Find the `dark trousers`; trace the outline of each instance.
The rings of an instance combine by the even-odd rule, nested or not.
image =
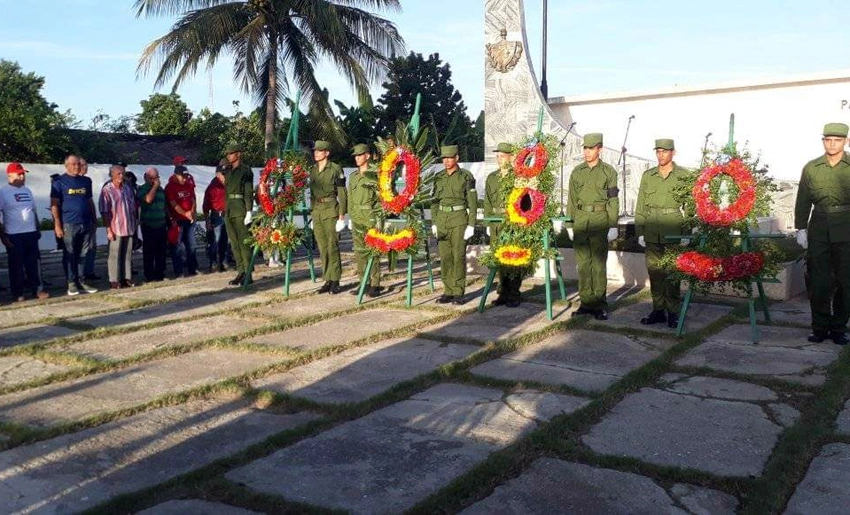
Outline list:
[[[207,253],[210,265],[211,266],[217,263],[220,265],[224,264],[229,260],[231,256],[228,237],[223,216],[215,212],[210,212],[207,224]]]
[[[830,242],[810,240],[807,255],[807,267],[809,275],[809,282],[808,286],[812,316],[812,328],[816,331],[830,331],[846,332],[850,314],[850,242]]]
[[[16,298],[23,296],[25,284],[32,294],[37,293],[39,282],[39,258],[38,239],[39,233],[34,231],[29,233],[9,234],[8,238],[13,247],[7,248],[10,284],[12,296]]]
[[[143,253],[144,273],[146,281],[159,281],[164,279],[166,266],[167,232],[167,226],[163,225],[162,227],[154,227],[142,226],[141,229],[143,241]]]
[[[63,225],[64,235],[64,247],[63,262],[65,265],[65,271],[66,279],[69,284],[73,282],[79,284],[80,280],[79,268],[83,257],[89,252],[92,243],[91,232],[91,224],[71,224],[67,223]]]
[[[91,230],[91,240],[89,250],[85,253],[84,260],[84,276],[89,276],[94,274],[97,249],[97,241],[96,237],[97,231],[97,226],[92,223]]]
[[[188,274],[192,275],[196,273],[198,264],[196,254],[195,224],[187,220],[182,220],[177,222],[179,229],[177,244],[172,247],[172,263],[175,275],[179,277],[183,273],[184,264]]]

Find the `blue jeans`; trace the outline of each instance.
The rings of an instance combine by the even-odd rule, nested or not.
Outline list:
[[[216,263],[221,265],[230,260],[230,249],[228,243],[228,238],[224,222],[224,217],[216,212],[211,211],[208,218],[207,243],[207,253],[210,265],[211,267]]]
[[[171,248],[172,256],[172,263],[175,275],[179,277],[183,274],[184,263],[187,269],[187,274],[192,275],[196,273],[198,264],[196,254],[195,223],[187,220],[177,221],[179,229],[179,234],[177,240],[177,244]]]
[[[97,231],[97,226],[92,223],[91,230],[91,241],[89,251],[85,253],[84,260],[84,276],[94,275],[97,245],[96,235]]]
[[[80,281],[79,267],[84,256],[89,252],[92,242],[92,237],[91,224],[75,224],[67,223],[63,225],[64,237],[63,264],[65,264],[65,271],[66,279],[69,284],[73,282],[79,285]]]

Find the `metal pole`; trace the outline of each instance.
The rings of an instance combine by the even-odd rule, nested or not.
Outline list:
[[[547,63],[548,27],[548,0],[543,0],[543,17],[542,40],[542,62],[541,69],[542,67],[541,93],[546,103],[548,103]]]

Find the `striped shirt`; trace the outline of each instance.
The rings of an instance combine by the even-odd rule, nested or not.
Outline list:
[[[137,217],[138,204],[132,188],[129,184],[125,183],[120,187],[116,187],[111,181],[102,188],[99,201],[99,208],[102,216],[108,215],[110,222],[110,228],[116,236],[130,236],[135,234],[138,222]]]

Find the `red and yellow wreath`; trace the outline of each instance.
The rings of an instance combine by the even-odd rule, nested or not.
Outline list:
[[[300,200],[301,196],[307,185],[309,174],[301,164],[288,162],[275,157],[268,160],[260,176],[257,195],[260,206],[264,213],[268,216],[287,212],[290,208],[295,207]],[[284,186],[278,189],[272,200],[272,191],[276,182],[286,181]],[[291,175],[288,181],[286,175],[288,171]]]
[[[506,207],[509,222],[523,226],[529,226],[535,223],[545,212],[547,196],[538,190],[525,187],[523,188],[514,188],[511,192],[508,199]]]
[[[749,167],[740,159],[735,158],[725,164],[715,164],[704,169],[696,180],[692,191],[695,202],[697,215],[703,222],[715,226],[728,226],[746,218],[755,205],[756,199],[756,182]],[[728,175],[735,183],[739,191],[737,198],[734,203],[725,208],[718,206],[712,199],[710,183],[718,175]]]
[[[379,194],[383,208],[390,213],[399,214],[409,206],[417,193],[420,180],[421,162],[414,152],[407,148],[401,146],[388,151],[385,155],[379,167],[378,178]],[[405,169],[405,185],[403,190],[396,195],[393,189],[394,183],[394,172],[399,164],[403,164]]]
[[[542,143],[539,142],[523,147],[516,155],[514,163],[514,172],[518,177],[527,178],[532,178],[538,176],[546,167],[549,160],[549,156],[545,146]]]
[[[407,227],[395,233],[384,233],[374,228],[369,229],[364,237],[364,243],[369,247],[384,253],[392,251],[401,252],[416,244],[416,233],[411,227]]]
[[[679,270],[702,281],[711,282],[720,282],[740,280],[755,276],[760,273],[765,263],[764,253],[758,252],[746,252],[723,258],[715,257],[695,251],[688,251],[681,254],[676,260],[676,265]]]
[[[300,233],[294,224],[290,222],[286,222],[276,226],[259,224],[253,225],[250,229],[250,235],[251,244],[257,246],[264,251],[270,252],[279,251],[281,255],[285,255],[288,251],[293,250],[300,244],[301,240]]]
[[[523,267],[528,266],[531,262],[532,253],[531,249],[520,247],[516,245],[504,245],[495,250],[495,257],[499,263],[506,266]]]

